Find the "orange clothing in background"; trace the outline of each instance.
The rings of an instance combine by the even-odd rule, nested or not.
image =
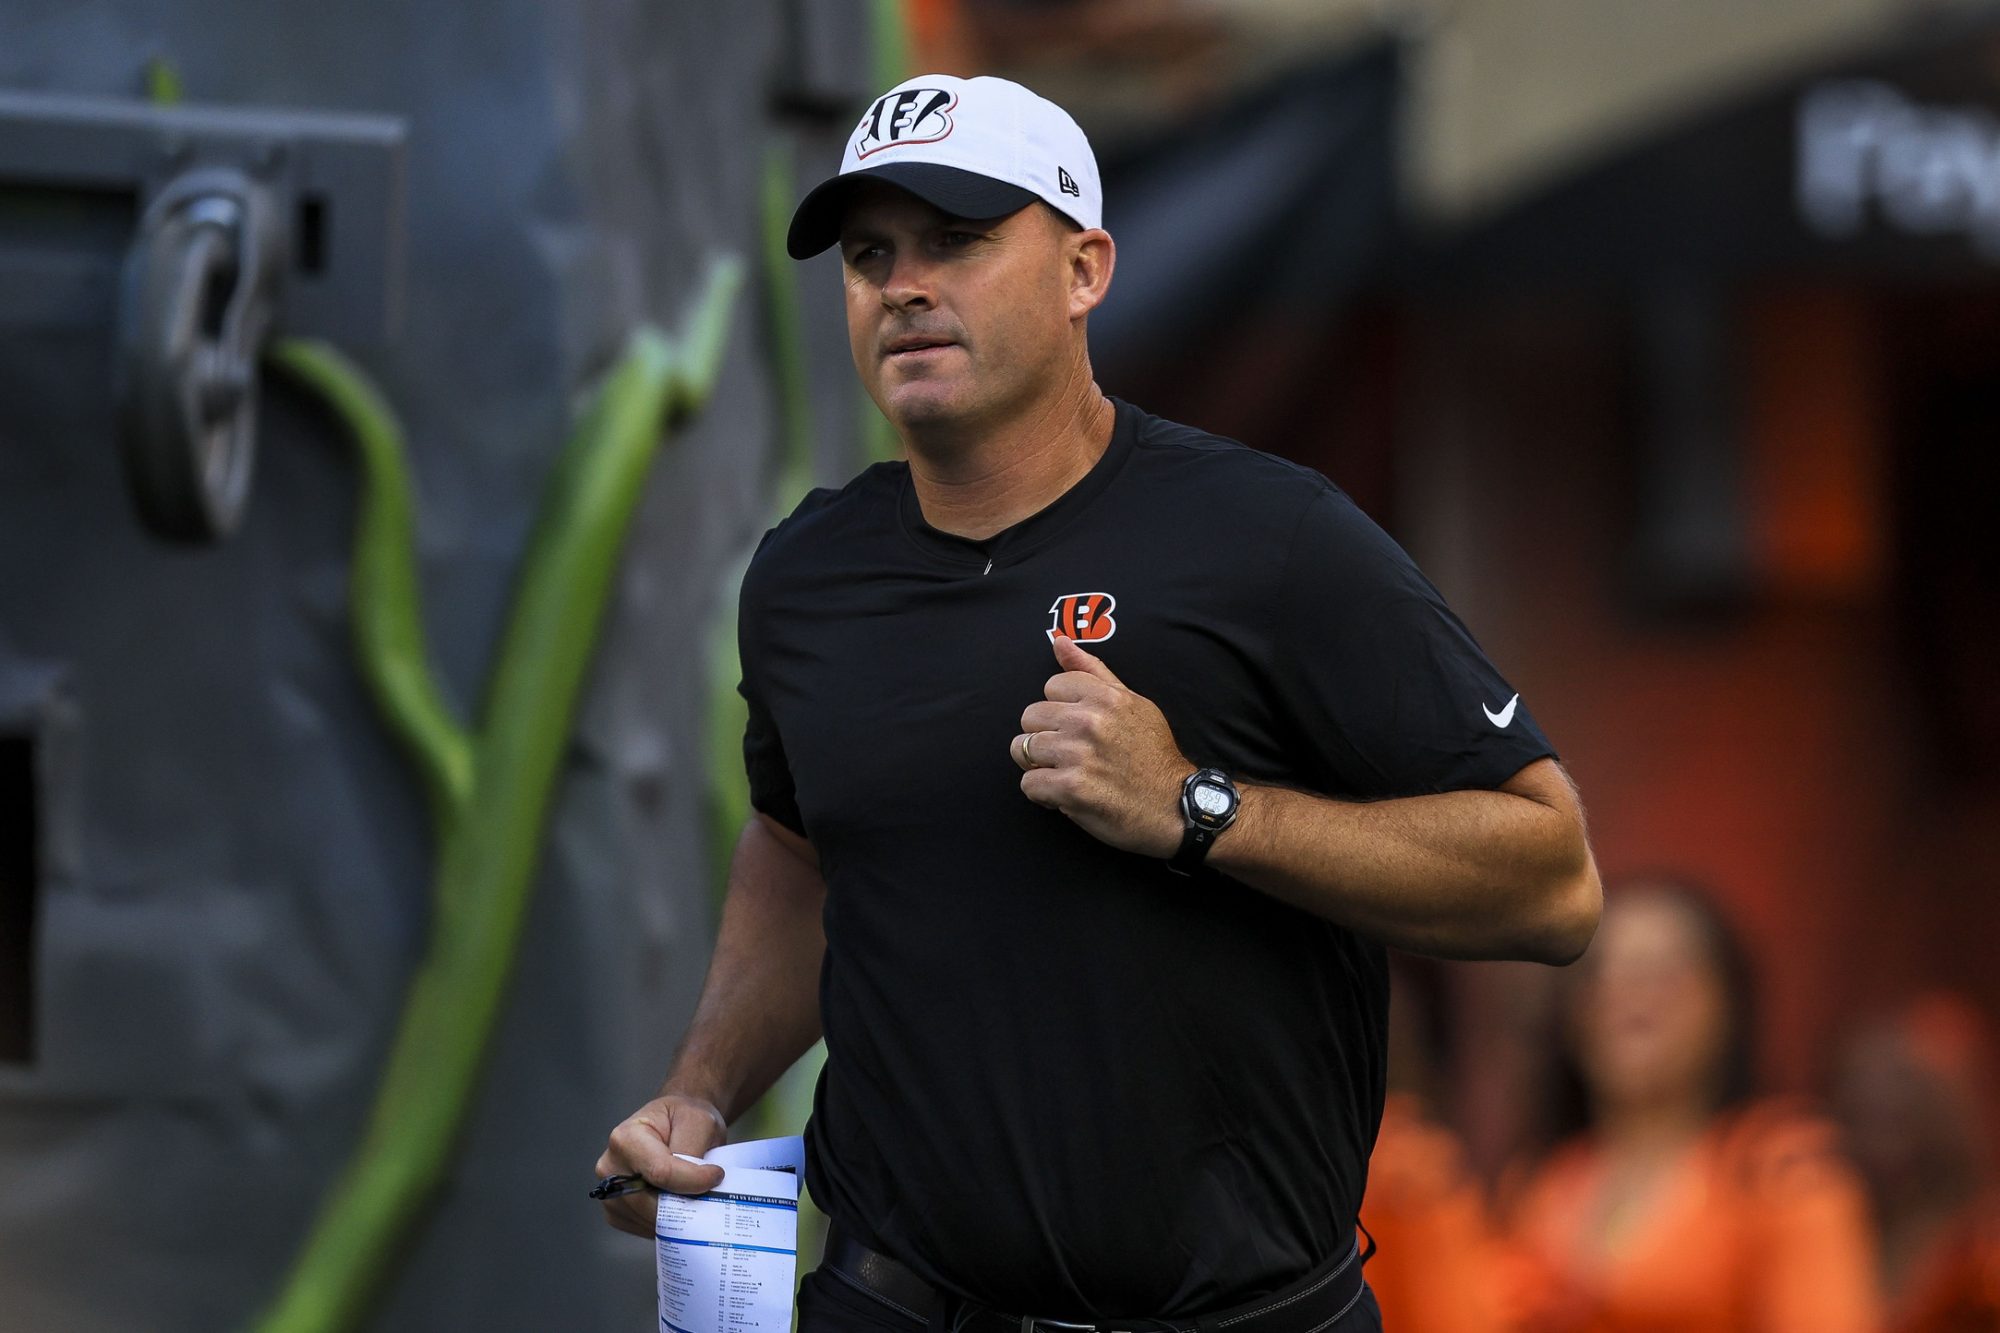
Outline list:
[[[1989,1209],[1952,1235],[1924,1265],[1889,1323],[1893,1333],[2000,1333],[2000,1209]]]
[[[1482,1193],[1465,1166],[1463,1150],[1455,1135],[1425,1119],[1415,1098],[1393,1093],[1387,1100],[1370,1167],[1360,1221],[1379,1247],[1363,1271],[1380,1304],[1387,1333],[1501,1333],[1505,1328],[1498,1302],[1495,1240]]]
[[[1720,1118],[1651,1200],[1646,1215],[1632,1219],[1623,1244],[1607,1259],[1589,1233],[1597,1221],[1606,1163],[1588,1140],[1559,1149],[1531,1180],[1511,1228],[1513,1255],[1509,1300],[1517,1329],[1539,1333],[1876,1333],[1882,1326],[1872,1244],[1861,1187],[1837,1154],[1833,1130],[1795,1108],[1768,1103]]]

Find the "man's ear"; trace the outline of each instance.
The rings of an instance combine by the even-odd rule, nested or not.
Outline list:
[[[1093,228],[1070,234],[1068,240],[1067,253],[1070,284],[1070,316],[1072,320],[1086,316],[1104,300],[1109,288],[1115,264],[1115,245],[1109,233],[1101,228]]]

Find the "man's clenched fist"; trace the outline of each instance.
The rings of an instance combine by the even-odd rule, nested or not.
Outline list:
[[[719,1109],[705,1100],[670,1093],[648,1102],[614,1129],[596,1167],[598,1177],[638,1174],[657,1190],[682,1194],[702,1194],[714,1188],[722,1180],[723,1168],[682,1161],[675,1153],[699,1158],[726,1139],[727,1124]],[[607,1221],[618,1229],[650,1239],[655,1235],[656,1194],[640,1192],[602,1200]]]
[[[1196,767],[1180,753],[1167,720],[1152,701],[1126,687],[1103,661],[1060,634],[1051,639],[1061,672],[1045,683],[1045,699],[1030,705],[1021,716],[1022,731],[1009,745],[1014,762],[1024,770],[1020,788],[1029,799],[1064,813],[1092,836],[1117,848],[1163,859],[1178,849],[1184,823],[1177,809],[1181,783]]]

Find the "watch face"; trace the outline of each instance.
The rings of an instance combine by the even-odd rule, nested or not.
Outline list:
[[[1192,794],[1193,803],[1198,811],[1212,817],[1219,817],[1229,812],[1233,803],[1231,795],[1227,789],[1207,783],[1199,783],[1194,788]]]

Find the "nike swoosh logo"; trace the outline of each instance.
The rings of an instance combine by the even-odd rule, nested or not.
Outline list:
[[[1482,710],[1490,722],[1497,728],[1507,728],[1513,720],[1520,696],[1517,692],[1498,713],[1482,705]]]

